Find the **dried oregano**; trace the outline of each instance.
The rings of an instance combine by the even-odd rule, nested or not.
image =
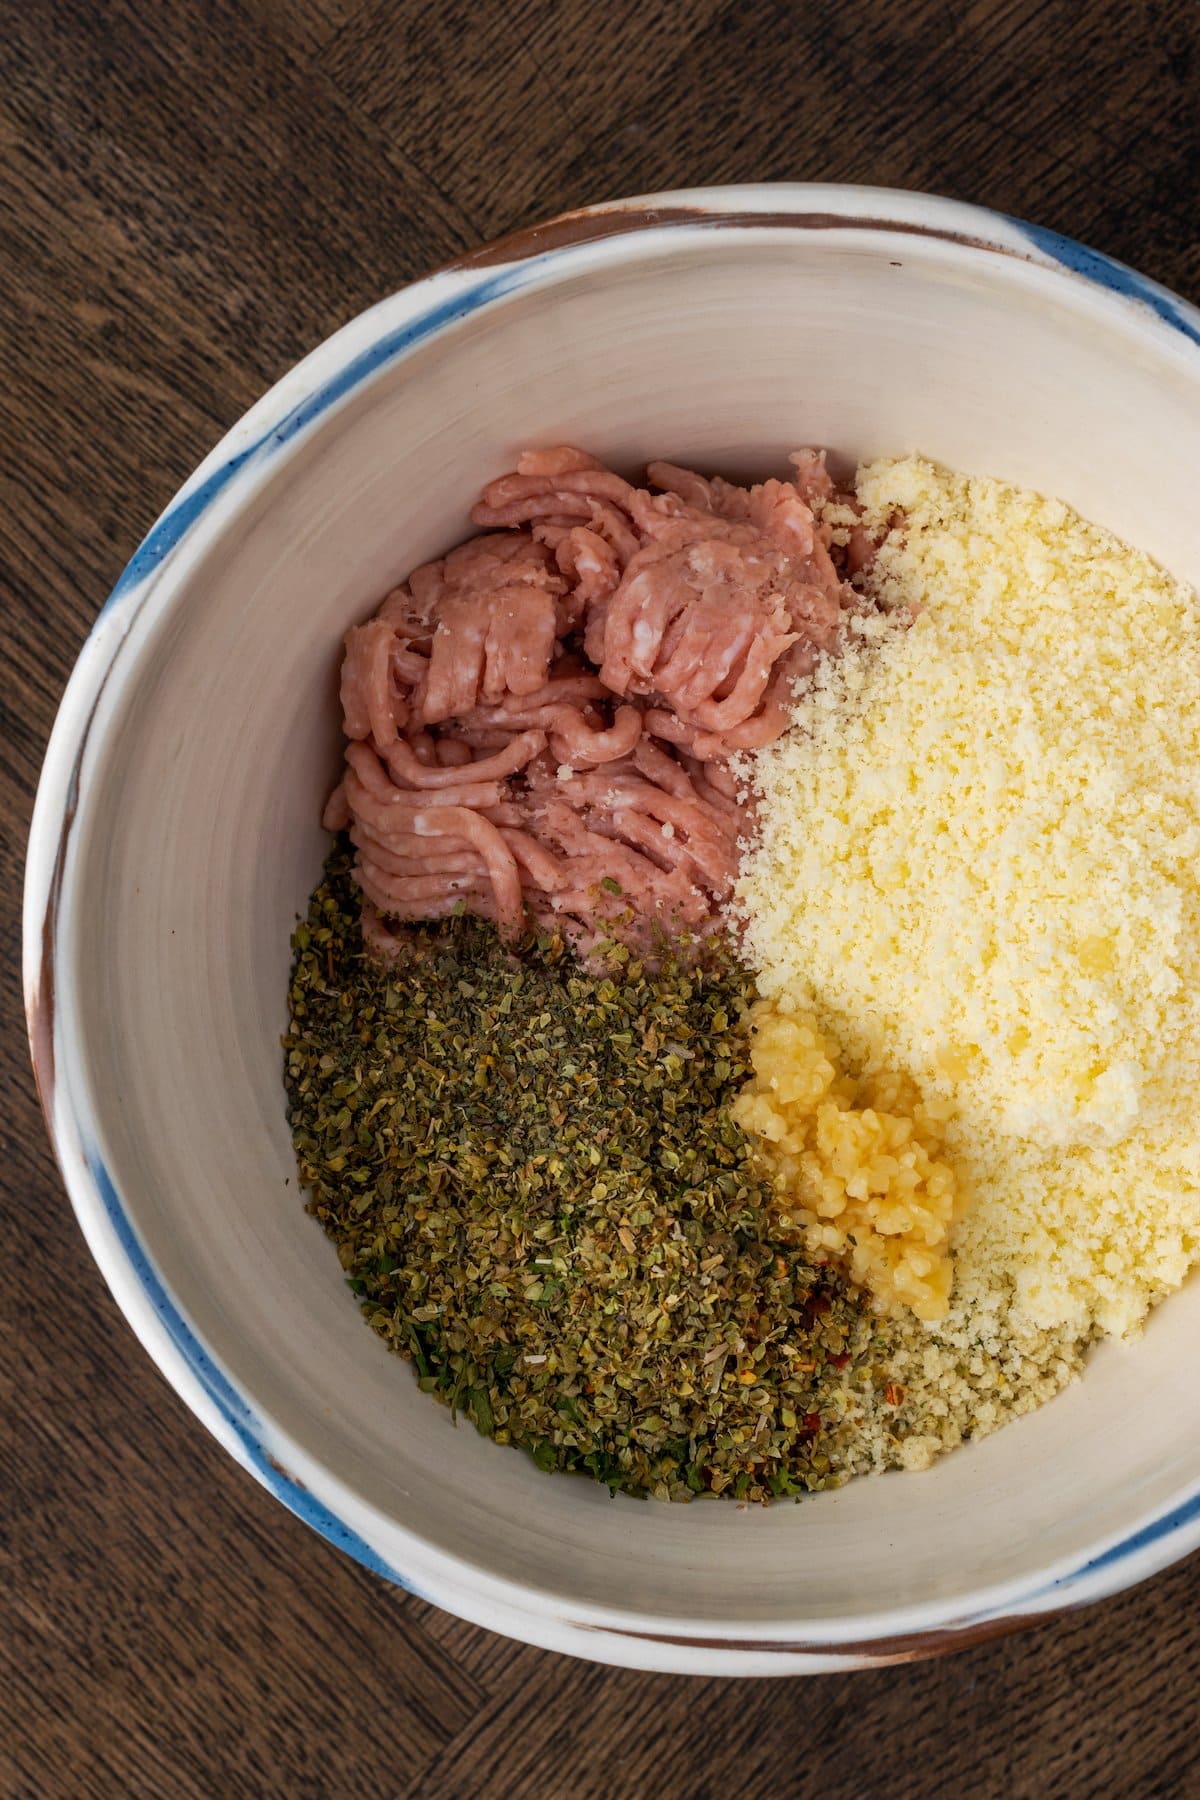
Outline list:
[[[585,974],[559,939],[540,936],[510,952],[487,923],[467,917],[411,930],[407,957],[388,971],[363,955],[347,853],[337,850],[295,936],[285,1071],[300,1179],[374,1330],[416,1366],[420,1384],[499,1442],[522,1446],[541,1468],[583,1470],[615,1489],[677,1500],[708,1492],[758,1500],[824,1486],[837,1475],[836,1443],[872,1354],[872,1329],[859,1304],[796,1246],[773,1239],[771,1207],[727,1107],[748,1073],[743,1019],[753,982],[728,954],[704,969],[662,965],[653,973],[618,946],[606,977]]]

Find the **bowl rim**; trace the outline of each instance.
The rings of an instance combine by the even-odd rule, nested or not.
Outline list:
[[[480,309],[616,256],[629,240],[651,232],[676,245],[714,231],[869,234],[935,240],[944,255],[1015,259],[1079,309],[1118,318],[1127,331],[1181,358],[1191,379],[1200,374],[1200,308],[1111,258],[1039,226],[934,195],[838,184],[767,183],[670,191],[573,210],[461,256],[359,314],[297,363],[222,437],[152,525],[97,616],[62,697],[43,763],[28,845],[24,907],[24,987],[31,1055],[50,1136],[79,1225],[115,1299],[151,1357],[203,1423],[257,1480],[321,1535],[397,1585],[487,1628],[590,1659],[652,1669],[725,1674],[794,1673],[908,1660],[980,1641],[1059,1610],[1092,1602],[1155,1572],[1200,1546],[1200,1478],[1127,1526],[1034,1575],[993,1584],[956,1599],[878,1608],[865,1635],[862,1618],[735,1626],[642,1614],[631,1608],[569,1605],[553,1592],[490,1576],[485,1562],[445,1552],[364,1501],[271,1420],[246,1389],[233,1382],[187,1317],[150,1258],[104,1160],[102,1127],[71,1026],[70,873],[76,824],[89,799],[88,776],[129,670],[130,653],[167,609],[189,568],[318,421],[383,369]],[[405,1568],[377,1547],[380,1537],[404,1549]]]

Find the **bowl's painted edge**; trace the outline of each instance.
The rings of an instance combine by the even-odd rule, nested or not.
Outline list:
[[[323,344],[269,392],[213,450],[143,539],[98,616],[59,709],[43,769],[26,865],[25,990],[31,1052],[44,1111],[70,1197],[98,1263],[147,1349],[209,1428],[270,1492],[313,1529],[379,1575],[412,1592],[415,1585],[270,1453],[266,1427],[187,1321],[142,1244],[86,1120],[56,1077],[55,964],[64,875],[92,722],[114,664],[165,563],[238,476],[256,469],[372,375],[439,331],[528,284],[567,252],[622,234],[682,226],[865,230],[916,233],[1066,271],[1138,308],[1200,347],[1200,311],[1165,288],[1099,252],[1038,226],[924,195],[781,184],[777,187],[701,190],[631,200],[562,216],[466,256],[408,291],[431,299],[390,329],[371,330],[386,301]],[[817,1635],[804,1641],[716,1636],[560,1617],[549,1630],[543,1616],[518,1611],[475,1621],[581,1655],[646,1667],[747,1673],[770,1656],[775,1673],[868,1666],[945,1653],[1101,1597],[1185,1554],[1200,1541],[1200,1491],[1052,1579],[1027,1584],[1001,1606],[912,1631],[902,1626],[853,1642]],[[470,1615],[475,1609],[432,1592],[424,1597]],[[98,1208],[111,1240],[102,1245],[96,1231]],[[344,350],[351,352],[331,374],[323,371]]]

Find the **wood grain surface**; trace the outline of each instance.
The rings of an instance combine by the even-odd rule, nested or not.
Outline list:
[[[153,1369],[103,1289],[63,1195],[29,1080],[16,986],[22,851],[40,759],[62,684],[100,604],[145,528],[216,437],[292,362],[345,319],[434,263],[487,237],[575,203],[672,185],[767,178],[833,179],[931,189],[1024,215],[1095,244],[1200,300],[1200,10],[1193,0],[968,0],[968,4],[599,0],[5,0],[2,316],[11,341],[0,397],[4,667],[0,761],[5,982],[0,1097],[6,1225],[5,1474],[11,1542],[2,1793],[14,1796],[376,1796],[695,1800],[744,1797],[1196,1795],[1200,1790],[1200,1558],[1084,1613],[940,1662],[819,1680],[725,1682],[612,1672],[507,1643],[394,1592],[307,1532],[220,1451]]]

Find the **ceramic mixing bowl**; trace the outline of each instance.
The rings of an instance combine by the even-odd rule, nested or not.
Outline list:
[[[290,932],[328,848],[318,818],[339,754],[336,676],[341,634],[408,570],[464,536],[470,499],[526,445],[574,442],[631,471],[653,454],[737,475],[779,470],[797,444],[825,444],[846,460],[908,450],[1053,493],[1200,585],[1200,312],[1117,264],[1031,226],[941,200],[861,188],[776,186],[673,193],[577,213],[493,246],[382,302],[317,349],[249,412],[202,464],[145,539],[97,621],[64,697],[43,772],[28,860],[26,944],[29,1022],[44,1102],[68,1189],[102,1273],[148,1352],[205,1424],[287,1507],[380,1574],[471,1620],[535,1643],[605,1661],[659,1669],[758,1674],[839,1668],[926,1654],[1110,1592],[1166,1564],[1200,1542],[1200,1291],[1196,1281],[1160,1308],[1134,1346],[1102,1345],[1083,1380],[1041,1411],[915,1475],[892,1475],[769,1509],[642,1503],[536,1467],[453,1423],[364,1326],[328,1243],[298,1196],[280,1075]]]

